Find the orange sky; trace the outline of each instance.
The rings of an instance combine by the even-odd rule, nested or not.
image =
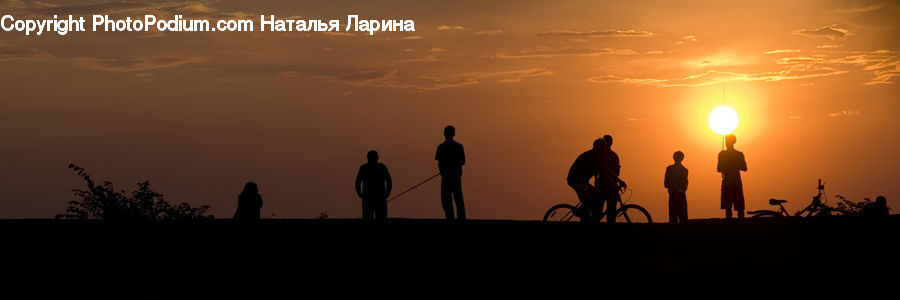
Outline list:
[[[235,210],[237,194],[248,179],[258,183],[265,202],[261,215],[288,218],[312,218],[325,211],[333,218],[356,218],[361,212],[351,184],[367,150],[377,149],[392,173],[397,193],[437,172],[433,156],[445,125],[453,124],[468,153],[463,185],[469,218],[539,219],[552,204],[578,201],[564,180],[570,163],[599,136],[612,134],[623,165],[622,176],[634,191],[631,201],[646,206],[657,220],[666,221],[667,197],[661,178],[674,150],[683,150],[691,177],[687,196],[691,218],[718,217],[719,177],[713,165],[722,140],[705,124],[708,113],[718,105],[732,105],[740,116],[737,148],[747,155],[749,170],[743,177],[748,210],[767,208],[768,198],[785,198],[792,213],[809,203],[818,177],[826,181],[829,195],[840,194],[854,200],[885,194],[889,206],[900,209],[900,190],[897,186],[898,100],[900,4],[872,1],[635,1],[599,4],[595,1],[435,2],[410,1],[276,2],[219,1],[201,2],[100,2],[85,5],[53,0],[44,2],[0,1],[0,14],[45,17],[52,13],[172,16],[211,17],[269,14],[319,19],[342,18],[357,13],[366,18],[415,20],[417,32],[364,34],[282,33],[86,33],[26,37],[16,32],[0,32],[0,166],[5,174],[0,183],[0,218],[51,217],[63,211],[80,180],[65,165],[75,163],[129,191],[137,181],[147,180],[170,201],[212,205],[215,216],[229,218]],[[441,218],[437,183],[430,183],[389,204],[391,217]]]

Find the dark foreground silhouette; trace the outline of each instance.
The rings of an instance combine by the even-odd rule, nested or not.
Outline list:
[[[728,134],[725,138],[726,149],[720,152],[718,156],[717,171],[722,174],[721,195],[721,208],[725,210],[725,218],[732,218],[732,209],[737,211],[738,217],[743,220],[745,205],[742,182],[740,172],[747,172],[747,164],[743,153],[735,149],[736,137],[732,134]]]
[[[261,294],[279,293],[288,298],[317,295],[335,296],[376,291],[396,296],[428,294],[454,286],[447,293],[469,295],[521,295],[540,291],[573,295],[606,290],[638,298],[654,298],[659,285],[679,285],[678,293],[689,299],[700,295],[721,296],[721,288],[735,294],[770,293],[772,289],[791,289],[808,299],[814,295],[853,295],[852,300],[876,292],[896,293],[886,283],[898,279],[897,240],[900,216],[877,218],[847,217],[780,219],[745,219],[742,223],[719,220],[698,220],[683,224],[610,224],[548,223],[525,221],[470,220],[464,224],[449,224],[442,220],[387,219],[386,226],[368,226],[361,220],[261,220],[259,226],[242,226],[227,220],[212,220],[190,225],[159,224],[138,226],[114,226],[71,220],[0,220],[0,231],[4,232],[4,273],[16,275],[4,280],[5,292],[22,291],[34,299],[52,293],[64,293],[69,298],[111,296],[119,299],[192,297],[211,298],[243,290],[259,298]],[[776,298],[788,295],[779,290]]]
[[[466,216],[461,182],[462,172],[462,168],[465,163],[465,155],[463,145],[454,140],[456,132],[454,126],[446,126],[444,130],[445,141],[438,145],[435,156],[441,176],[441,203],[447,220],[466,220]],[[453,209],[454,202],[457,208],[455,219]]]
[[[238,202],[237,209],[233,217],[235,221],[243,223],[254,223],[259,221],[260,217],[260,211],[263,205],[263,202],[257,184],[253,182],[247,182],[238,197]]]
[[[628,186],[619,177],[621,167],[618,155],[611,148],[613,139],[610,135],[606,135],[597,139],[592,144],[592,148],[579,155],[571,165],[566,179],[567,183],[575,192],[580,202],[579,209],[574,213],[582,220],[594,223],[598,222],[601,218],[605,218],[607,223],[616,223],[617,204],[621,202],[619,191],[624,191]],[[600,218],[605,211],[606,216]],[[593,184],[589,183],[593,178]]]
[[[362,200],[362,211],[364,220],[370,220],[374,219],[379,222],[384,221],[387,217],[387,199],[391,192],[392,188],[392,182],[390,174],[387,167],[378,161],[379,157],[378,153],[374,150],[370,150],[367,154],[367,163],[362,165],[359,170],[354,185],[357,194]]]
[[[85,182],[85,187],[80,189],[73,189],[72,191],[77,200],[70,201],[64,213],[56,215],[56,219],[96,220],[101,219],[107,222],[122,223],[141,223],[159,221],[167,221],[190,222],[215,218],[211,215],[207,215],[210,205],[205,205],[194,207],[186,203],[174,204],[165,200],[162,194],[151,189],[149,180],[138,183],[138,189],[129,193],[123,190],[117,190],[111,181],[97,181],[89,175],[85,169],[74,164],[70,164],[68,168],[74,171]]]
[[[688,184],[688,169],[682,163],[685,154],[679,150],[672,154],[674,163],[666,168],[664,178],[664,187],[668,190],[669,198],[669,223],[685,223],[688,219],[688,213],[686,195]]]

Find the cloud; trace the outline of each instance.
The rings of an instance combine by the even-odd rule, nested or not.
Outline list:
[[[831,49],[836,48],[843,47],[843,45],[820,45],[815,47],[818,49]]]
[[[5,10],[24,16],[38,16],[43,18],[54,15],[83,15],[100,14],[121,15],[145,15],[168,16],[179,14],[187,18],[212,20],[227,19],[256,19],[259,14],[250,14],[242,11],[228,12],[223,12],[212,6],[213,1],[111,1],[83,4],[61,5],[37,1],[32,2],[16,1],[7,1],[4,5]],[[298,19],[302,16],[291,16],[290,18]]]
[[[659,50],[652,50],[654,51],[649,51],[645,52],[645,54],[650,55],[657,55],[664,54],[664,52]]]
[[[875,76],[873,79],[865,83],[865,85],[870,85],[885,84],[894,83],[890,80],[894,77],[900,77],[900,65],[895,61],[892,69],[888,67],[883,68],[874,70],[873,72]]]
[[[822,66],[845,69],[849,67],[861,68],[861,71],[866,71],[870,72],[874,75],[873,79],[865,83],[865,85],[871,85],[892,83],[892,78],[900,76],[898,68],[900,61],[896,53],[888,50],[877,50],[866,52],[842,52],[838,54],[854,54],[849,56],[833,57],[826,56],[818,57],[793,57],[783,58],[776,60],[776,64],[782,65],[811,66]]]
[[[843,110],[839,112],[828,113],[829,118],[830,117],[846,117],[850,116],[852,117],[856,117],[860,115],[860,111],[858,110]]]
[[[897,63],[897,56],[890,51],[884,52],[880,50],[871,52],[858,52],[862,54],[853,55],[834,58],[822,57],[789,57],[776,60],[777,64],[787,65],[792,64],[808,64],[841,65],[854,65],[865,66],[864,70],[870,71],[892,66]]]
[[[176,12],[187,13],[209,13],[217,11],[205,3],[199,1],[177,2],[152,2],[130,1],[109,1],[103,2],[86,4],[60,5],[42,2],[25,3],[18,2],[22,4],[11,8],[21,13],[30,13],[43,15],[62,14],[85,15],[100,13],[110,14],[121,13],[136,13],[147,14],[159,12],[164,13],[172,13]]]
[[[169,56],[167,57],[141,58],[111,58],[79,57],[70,59],[75,65],[92,69],[111,72],[123,72],[144,71],[167,68],[173,68],[188,64],[207,62],[208,58],[200,56],[192,57],[183,57]]]
[[[456,25],[457,26],[441,25],[436,28],[439,30],[464,30],[467,29],[462,26]]]
[[[310,69],[305,71],[297,70],[289,70],[277,72],[277,75],[285,77],[310,78],[320,79],[349,84],[355,86],[392,88],[416,91],[426,91],[469,86],[491,83],[516,83],[528,78],[554,75],[554,73],[546,69],[535,68],[531,69],[525,69],[491,72],[473,72],[444,76],[437,76],[418,74],[398,69],[367,69],[336,71],[327,71]]]
[[[822,62],[825,58],[813,57],[789,57],[785,58],[781,58],[776,60],[776,64],[780,64],[784,65],[789,64],[802,64],[815,63]]]
[[[782,57],[774,61],[774,65],[778,69],[771,71],[755,73],[736,72],[728,70],[713,70],[692,74],[679,78],[628,77],[610,74],[595,76],[588,78],[588,82],[601,83],[620,83],[644,86],[673,87],[678,86],[701,86],[731,81],[744,81],[771,82],[832,76],[855,72],[872,72],[873,78],[864,85],[891,84],[894,77],[900,77],[900,60],[895,52],[888,50],[878,50],[874,51],[851,51],[829,52],[813,56]],[[702,66],[719,67],[728,67],[713,61],[705,60],[698,63]],[[769,52],[784,53],[783,49]],[[796,52],[792,50],[787,53]]]
[[[135,77],[142,81],[143,82],[149,82],[156,78],[151,74],[153,73],[135,73]]]
[[[502,30],[497,29],[495,30],[488,30],[478,31],[473,34],[480,35],[494,35],[494,36],[498,35],[502,35],[507,34]]]
[[[337,36],[351,37],[356,36],[355,34],[346,32],[341,32],[327,31],[323,33],[324,35]]]
[[[426,56],[425,57],[406,59],[402,59],[396,61],[398,62],[436,62],[440,61],[439,59],[434,56]]]
[[[385,40],[419,40],[423,39],[423,36],[415,35],[413,36],[408,36],[396,38],[388,38]]]
[[[506,52],[500,53],[494,56],[496,58],[546,58],[566,56],[588,56],[611,55],[636,55],[638,53],[630,49],[593,48],[562,48],[540,47],[535,47],[522,50],[517,53],[508,53]]]
[[[537,35],[542,36],[565,36],[569,37],[574,36],[603,37],[649,37],[655,35],[651,32],[645,31],[639,31],[631,29],[629,30],[595,30],[583,32],[581,31],[559,30],[542,32]]]
[[[687,42],[696,42],[699,40],[693,35],[686,35],[688,36],[683,36],[680,40],[675,43],[676,46],[679,45],[685,44]]]
[[[825,67],[810,68],[797,66],[783,70],[770,72],[754,73],[745,73],[714,71],[708,71],[703,73],[691,75],[681,78],[662,79],[646,78],[627,78],[611,75],[604,75],[591,77],[587,79],[588,82],[599,83],[623,83],[632,85],[647,86],[670,87],[702,86],[734,81],[761,81],[768,82],[830,76],[847,73],[847,71],[837,70]]]
[[[477,72],[463,73],[444,77],[407,74],[398,70],[366,70],[345,72],[329,75],[313,75],[316,77],[346,83],[357,86],[383,87],[416,90],[422,91],[469,86],[487,83],[512,83],[519,82],[527,78],[554,75],[550,70],[536,68],[494,72]],[[298,76],[297,72],[287,75]]]
[[[437,47],[435,47],[429,50],[431,52],[446,52],[447,50],[448,49]]]
[[[12,61],[35,60],[40,59],[51,58],[52,56],[45,52],[35,49],[36,48],[24,47],[10,46],[0,42],[0,62],[7,61]]]
[[[790,53],[797,53],[802,51],[798,49],[780,49],[778,50],[774,50],[763,53],[766,54],[771,54]]]
[[[838,25],[830,25],[813,30],[805,29],[800,29],[793,32],[795,34],[813,37],[824,37],[828,38],[832,40],[839,40],[843,39],[847,36],[852,34],[850,30],[836,27]]]
[[[879,3],[877,4],[873,4],[866,6],[855,7],[838,10],[841,12],[848,13],[861,13],[874,11],[894,5],[893,4],[887,3]]]

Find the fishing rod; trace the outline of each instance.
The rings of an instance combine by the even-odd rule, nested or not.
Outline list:
[[[401,193],[394,196],[387,200],[387,202],[390,202],[395,199],[405,194],[430,181],[439,176],[440,176],[440,173],[438,173],[434,175],[415,185]],[[362,215],[360,215],[361,219]]]
[[[398,194],[391,198],[386,201],[389,202],[393,200],[422,185],[430,181],[439,176],[440,176],[440,173],[438,173],[421,182],[415,185],[403,192],[399,194]]]

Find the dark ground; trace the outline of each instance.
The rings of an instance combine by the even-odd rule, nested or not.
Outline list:
[[[763,295],[766,299],[798,294],[803,299],[845,295],[895,298],[900,291],[899,215],[882,218],[837,217],[814,219],[746,220],[742,223],[719,220],[699,220],[680,225],[660,224],[551,224],[523,221],[473,220],[463,224],[449,224],[436,220],[393,220],[381,225],[360,224],[359,220],[265,220],[256,226],[242,226],[223,220],[194,224],[167,224],[119,225],[50,220],[1,220],[3,274],[12,275],[0,282],[3,291],[20,291],[32,298],[59,295],[139,299],[195,297],[208,298],[248,293],[253,296],[282,294],[286,298],[342,298],[361,293],[379,297],[411,296],[428,299],[455,295],[472,298],[550,295],[554,298],[571,298],[579,294],[593,294],[597,298],[615,298],[608,291],[631,298],[661,298],[670,293],[680,298]]]

